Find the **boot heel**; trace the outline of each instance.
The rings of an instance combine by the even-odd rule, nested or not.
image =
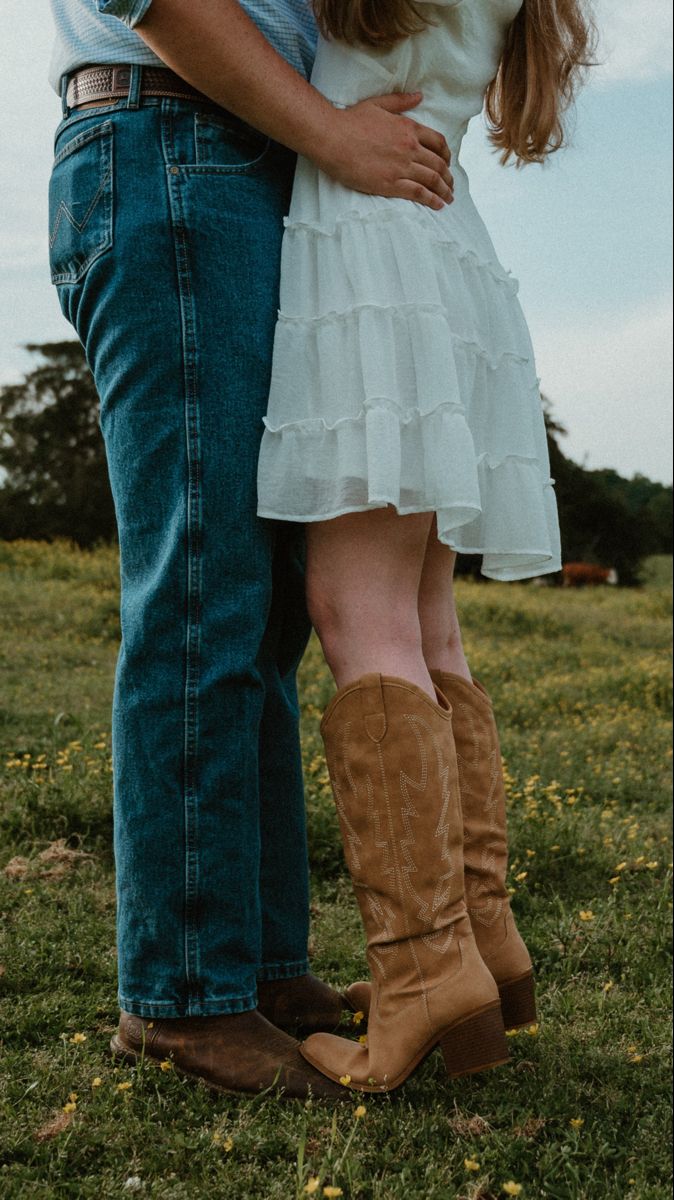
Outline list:
[[[499,992],[504,1026],[507,1031],[535,1024],[537,1020],[534,979],[533,974],[529,973],[519,979],[505,984],[499,987]]]
[[[439,1043],[448,1075],[454,1077],[469,1074],[505,1063],[510,1059],[501,1012],[499,1005],[495,1005],[487,1010],[463,1022],[446,1033]]]

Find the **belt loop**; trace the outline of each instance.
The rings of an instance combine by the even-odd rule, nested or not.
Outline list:
[[[60,81],[60,94],[63,119],[68,119],[70,112],[67,101],[67,96],[69,81],[69,77],[67,74],[63,74]]]
[[[130,67],[130,82],[126,108],[130,110],[137,110],[140,106],[142,91],[143,67],[137,64]]]

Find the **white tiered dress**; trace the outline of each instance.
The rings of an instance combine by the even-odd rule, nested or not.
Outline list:
[[[455,201],[438,212],[408,201],[367,196],[343,187],[300,158],[283,245],[280,312],[276,332],[270,399],[261,448],[258,480],[259,516],[307,523],[391,505],[401,514],[435,511],[440,539],[458,552],[482,555],[482,574],[498,580],[517,580],[561,569],[559,523],[531,339],[517,296],[517,281],[500,266],[488,233],[474,205],[458,154],[469,120],[481,112],[485,89],[496,73],[508,27],[520,7],[520,0],[422,0],[432,25],[387,52],[353,48],[321,39],[312,81],[335,105],[346,107],[372,94],[421,90],[425,100],[412,116],[444,133],[453,151]]]

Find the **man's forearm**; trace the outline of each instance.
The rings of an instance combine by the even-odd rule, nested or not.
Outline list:
[[[277,141],[313,160],[318,166],[347,187],[372,194],[409,199],[436,209],[453,200],[448,143],[442,135],[402,115],[420,103],[421,95],[390,96],[362,101],[346,111],[335,108],[276,52],[236,0],[155,0],[135,29],[159,58],[197,89]]]
[[[218,103],[271,137],[318,162],[335,110],[325,98],[305,80],[276,52],[236,0],[153,0],[151,8],[135,30],[162,60],[190,83]]]

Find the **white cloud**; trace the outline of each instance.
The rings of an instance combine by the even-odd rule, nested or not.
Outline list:
[[[598,56],[603,65],[591,73],[593,81],[601,86],[629,81],[659,79],[671,75],[672,49],[672,10],[670,0],[649,0],[645,3],[639,3],[635,0],[595,0],[594,6],[601,39]]]
[[[672,425],[671,406],[672,366],[671,343],[672,313],[670,301],[664,299],[618,315],[614,313],[552,326],[531,322],[542,389],[552,401],[555,414],[571,431],[564,441],[565,451],[574,459],[593,467],[611,466],[629,476],[638,471],[663,482],[672,481]]]

